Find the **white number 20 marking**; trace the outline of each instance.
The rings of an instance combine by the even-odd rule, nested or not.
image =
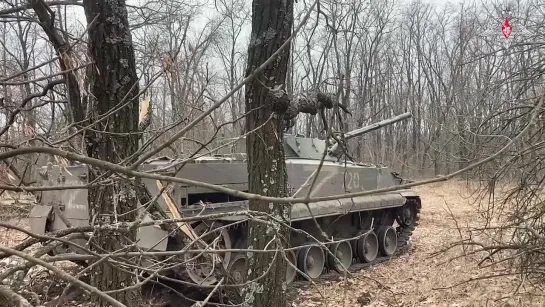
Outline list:
[[[357,172],[348,172],[346,173],[345,182],[345,189],[349,190],[352,189],[361,189],[360,184],[360,180],[359,173]]]

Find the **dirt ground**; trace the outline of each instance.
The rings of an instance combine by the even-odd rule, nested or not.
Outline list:
[[[491,270],[479,268],[477,264],[482,258],[477,257],[453,259],[463,254],[461,247],[438,254],[436,252],[447,245],[460,239],[456,224],[461,228],[479,224],[479,219],[467,188],[462,182],[449,182],[414,188],[421,193],[423,203],[420,224],[413,236],[413,244],[411,252],[388,263],[380,264],[363,272],[359,272],[345,280],[318,286],[318,288],[301,290],[299,300],[292,305],[301,307],[320,306],[342,307],[359,306],[454,306],[544,306],[545,299],[542,292],[524,284],[515,292],[521,281],[515,276],[469,281],[476,278],[490,275]]]
[[[544,306],[545,300],[543,293],[523,283],[517,290],[520,280],[515,276],[469,281],[476,278],[490,274],[490,270],[477,267],[480,257],[452,259],[462,254],[462,248],[452,249],[438,255],[433,255],[439,250],[451,243],[460,239],[460,235],[456,227],[456,223],[462,227],[479,224],[479,218],[469,196],[466,186],[459,182],[449,182],[414,188],[422,194],[423,205],[420,223],[414,234],[410,253],[391,261],[354,274],[345,280],[327,282],[317,286],[300,289],[298,297],[292,306],[308,307],[315,306],[347,307],[360,306]],[[0,233],[0,244],[11,246],[21,241],[26,236],[3,230]],[[17,224],[25,224],[23,217]]]

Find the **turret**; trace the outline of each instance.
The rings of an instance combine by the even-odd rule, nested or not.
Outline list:
[[[324,150],[327,150],[326,160],[334,161],[338,159],[339,155],[342,151],[342,147],[331,138],[329,146],[326,146],[325,140],[314,138],[309,138],[293,135],[285,135],[284,140],[284,146],[286,157],[297,158],[315,159],[320,160],[322,157]],[[393,124],[409,118],[413,115],[407,112],[388,119],[348,132],[343,135],[337,135],[337,139],[346,141],[352,138],[360,136],[379,129],[385,126]]]

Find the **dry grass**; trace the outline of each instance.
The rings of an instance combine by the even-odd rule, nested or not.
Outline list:
[[[319,290],[326,298],[322,298],[316,289],[309,288],[301,291],[299,299],[292,305],[301,307],[314,306],[350,307],[357,306],[543,306],[545,301],[541,292],[524,283],[516,290],[521,283],[517,275],[470,281],[477,278],[494,274],[490,268],[479,268],[478,263],[482,258],[482,254],[466,258],[456,258],[464,254],[462,248],[457,248],[438,254],[437,251],[460,239],[460,234],[457,229],[466,227],[479,225],[481,219],[472,201],[467,187],[462,182],[448,182],[415,188],[422,194],[423,204],[420,224],[413,237],[413,246],[410,253],[388,263],[378,265],[366,271],[357,273],[345,281],[327,283],[319,286]]]

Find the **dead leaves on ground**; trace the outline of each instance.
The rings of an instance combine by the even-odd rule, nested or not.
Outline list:
[[[545,300],[541,291],[524,284],[515,292],[520,283],[518,276],[510,276],[467,282],[466,281],[498,272],[487,271],[477,266],[478,258],[451,260],[463,252],[460,247],[434,257],[430,256],[440,248],[460,239],[453,216],[461,227],[475,223],[476,209],[469,203],[463,183],[449,182],[416,188],[422,194],[423,204],[421,222],[413,237],[413,246],[410,253],[388,263],[378,265],[367,270],[356,273],[351,279],[321,284],[317,289],[310,287],[301,290],[297,299],[293,302],[292,306],[303,307],[325,306],[336,307],[356,307],[363,306],[370,307],[393,306],[446,306],[450,307],[489,306],[499,307],[524,306],[544,306]],[[324,298],[319,294],[318,290],[323,294]]]

